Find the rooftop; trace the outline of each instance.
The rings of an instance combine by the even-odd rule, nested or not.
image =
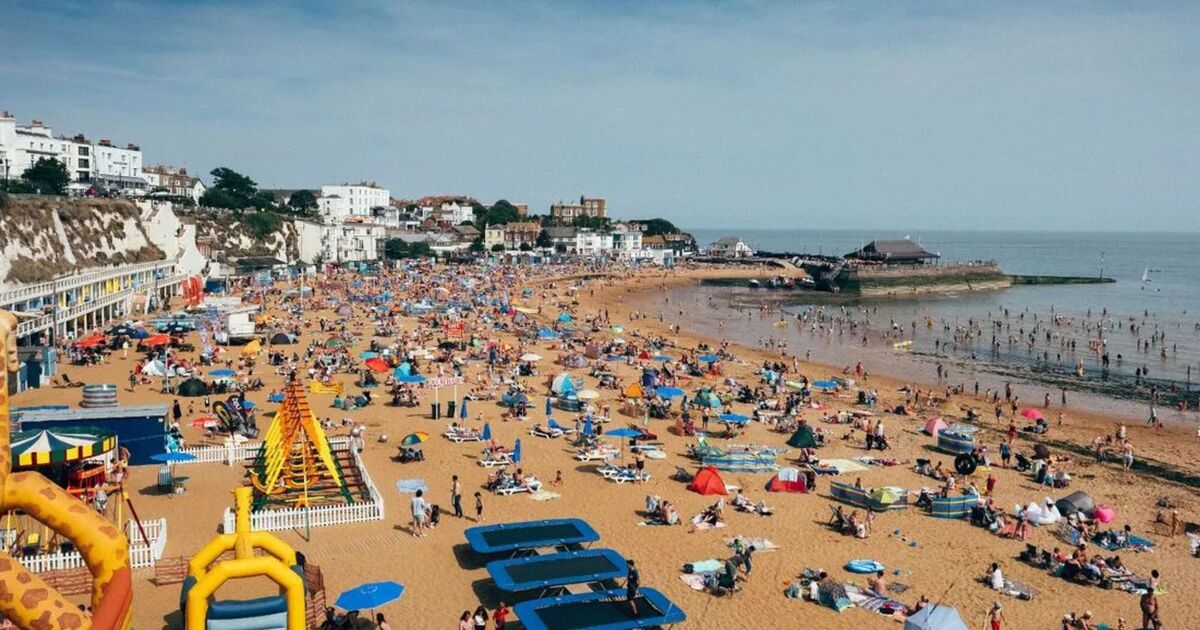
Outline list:
[[[867,260],[890,261],[898,262],[907,261],[915,261],[937,259],[940,255],[926,250],[919,244],[909,239],[900,239],[896,240],[874,240],[859,250],[846,254],[845,258],[853,258]]]

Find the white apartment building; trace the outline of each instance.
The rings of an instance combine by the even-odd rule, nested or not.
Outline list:
[[[574,253],[580,256],[588,257],[605,256],[611,253],[613,245],[613,238],[611,233],[580,229],[575,233],[575,242]]]
[[[48,158],[65,161],[62,154],[62,143],[53,137],[51,128],[45,125],[39,120],[35,120],[28,126],[17,125],[14,115],[8,112],[0,112],[0,179],[19,179],[27,169],[34,165],[39,159]]]
[[[644,226],[640,224],[618,222],[611,225],[612,248],[614,257],[631,260],[651,257],[649,250],[643,248],[643,234]]]
[[[65,164],[72,182],[85,189],[89,186],[93,178],[94,160],[92,156],[93,148],[90,141],[81,134],[71,138],[59,138],[61,150],[61,159]]]
[[[147,184],[142,171],[142,153],[138,145],[128,144],[124,148],[113,145],[109,139],[101,139],[92,149],[94,165],[93,176],[96,181],[112,188],[124,190],[131,189],[144,190]]]
[[[372,217],[371,209],[377,207],[389,207],[390,192],[373,184],[363,183],[355,185],[340,185],[322,186],[318,204],[319,213],[328,222],[339,222],[351,217]]]
[[[382,225],[365,222],[359,218],[340,223],[323,225],[321,238],[324,262],[339,263],[357,261],[373,261],[379,259],[381,252],[381,243],[387,233]]]

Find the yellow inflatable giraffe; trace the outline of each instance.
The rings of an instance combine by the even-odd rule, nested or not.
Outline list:
[[[90,615],[83,611],[45,583],[42,579],[26,570],[21,563],[0,549],[0,614],[25,630],[126,630],[131,624],[132,589],[127,540],[119,528],[37,472],[11,473],[10,411],[7,374],[18,370],[16,339],[17,320],[11,313],[0,311],[0,360],[5,361],[6,371],[0,370],[5,382],[0,387],[0,513],[19,509],[75,544],[93,577]]]

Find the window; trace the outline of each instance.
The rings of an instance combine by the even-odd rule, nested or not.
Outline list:
[[[81,146],[78,148],[78,152],[80,156],[88,156],[90,148],[86,146]]]

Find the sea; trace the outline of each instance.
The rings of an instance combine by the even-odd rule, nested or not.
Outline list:
[[[1024,402],[1041,406],[1048,396],[1056,406],[1064,398],[1096,411],[1148,416],[1151,406],[1157,416],[1193,422],[1198,416],[1175,409],[1182,400],[1194,409],[1200,402],[1200,233],[975,231],[867,232],[852,230],[728,230],[690,229],[702,248],[724,236],[737,236],[756,250],[842,256],[876,239],[912,238],[945,261],[995,260],[1006,273],[1113,278],[1115,283],[1064,285],[1026,285],[995,291],[896,298],[856,299],[809,291],[754,289],[742,285],[684,287],[646,298],[648,310],[714,336],[790,352],[829,364],[849,367],[861,361],[882,373],[973,390],[977,381],[981,392],[1013,385]]]

